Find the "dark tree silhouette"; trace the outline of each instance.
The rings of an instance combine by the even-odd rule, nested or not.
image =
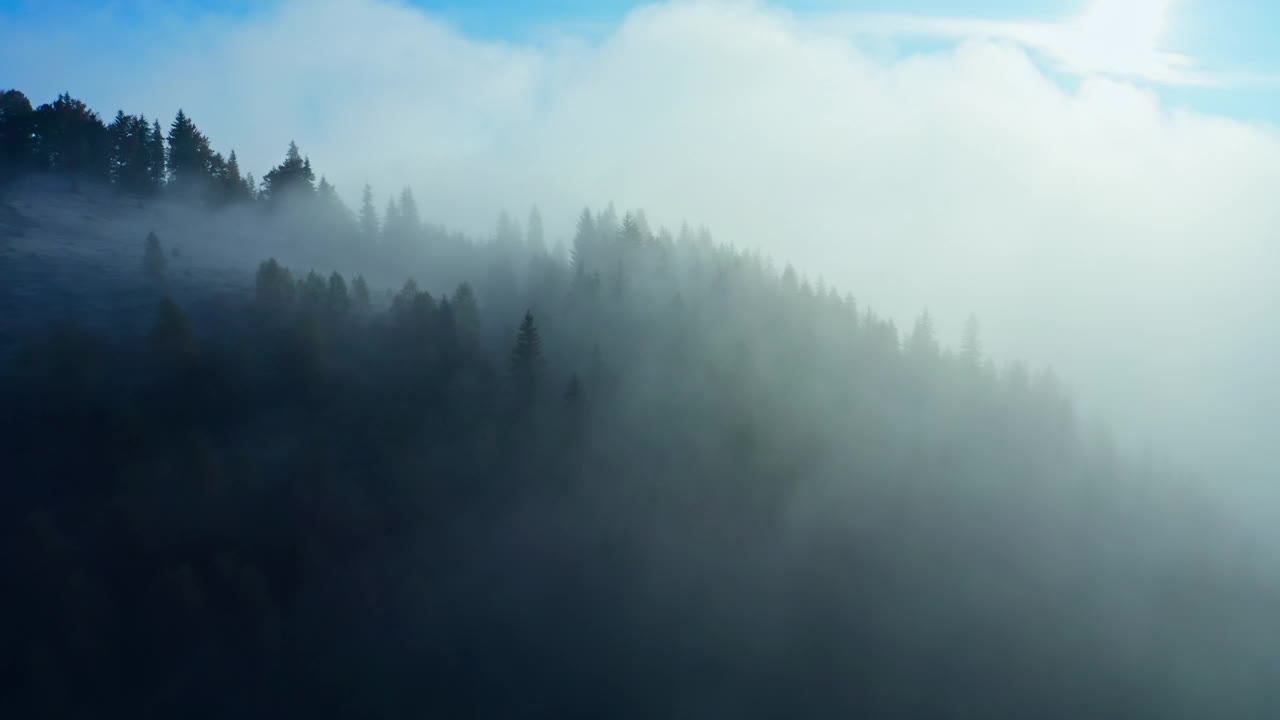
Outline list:
[[[158,120],[154,119],[147,142],[147,167],[148,189],[152,193],[157,192],[163,188],[166,180],[167,156],[164,137]]]
[[[311,168],[310,161],[302,156],[296,142],[290,142],[284,161],[266,174],[263,179],[263,198],[270,203],[277,204],[287,198],[309,198],[315,194],[315,175]]]
[[[32,167],[35,157],[35,114],[30,102],[22,92],[15,90],[0,91],[0,180]]]
[[[253,200],[253,195],[249,180],[242,174],[236,153],[233,149],[227,159],[220,181],[223,202],[234,203],[244,203]]]
[[[151,127],[144,116],[125,115],[123,111],[119,111],[108,129],[111,138],[112,148],[110,167],[110,179],[122,190],[135,194],[146,194],[152,191],[151,174],[151,156],[150,143]]]
[[[42,167],[72,175],[105,180],[109,177],[111,148],[109,133],[97,114],[65,92],[52,103],[40,106],[34,113],[36,162]]]
[[[184,111],[179,110],[170,128],[168,139],[167,163],[168,167],[168,181],[171,188],[180,193],[191,194],[205,191],[210,180],[211,165],[214,155],[207,137],[201,133]]]
[[[526,312],[518,330],[510,361],[510,373],[512,378],[515,401],[518,408],[525,409],[535,401],[543,368],[543,361],[540,337],[532,313]]]

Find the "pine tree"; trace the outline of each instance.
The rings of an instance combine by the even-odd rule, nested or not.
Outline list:
[[[530,210],[526,232],[526,241],[530,252],[535,256],[541,256],[546,254],[547,250],[544,237],[543,220],[539,209],[536,205]]]
[[[36,165],[47,169],[91,178],[108,179],[110,172],[110,136],[100,117],[80,101],[63,92],[53,103],[39,106],[34,113],[34,130]]]
[[[331,275],[328,282],[327,299],[327,309],[333,316],[340,316],[346,313],[351,307],[351,298],[345,281],[341,274],[335,271]]]
[[[315,271],[311,269],[298,285],[298,297],[302,308],[311,311],[323,310],[326,306],[328,297],[329,285],[324,278]]]
[[[596,239],[596,230],[595,221],[589,208],[583,210],[578,222],[570,258],[575,275],[584,276],[589,269],[594,269],[594,251]]]
[[[165,297],[160,303],[155,323],[150,336],[151,346],[154,352],[163,357],[175,359],[189,358],[195,354],[194,336],[188,318],[178,305],[169,297]]]
[[[121,179],[121,168],[130,158],[129,154],[124,146],[127,141],[132,118],[124,114],[123,110],[118,110],[117,114],[108,126],[108,130],[112,143],[112,153],[110,163],[109,172],[112,182],[118,185],[122,184]]]
[[[167,156],[164,137],[158,120],[154,120],[151,129],[147,142],[147,190],[152,193],[160,191],[165,184],[167,161]]]
[[[207,198],[212,205],[222,205],[230,201],[230,188],[231,182],[228,172],[227,162],[221,153],[215,152],[211,157],[209,163],[209,175],[211,183],[207,193]]]
[[[367,312],[370,308],[371,302],[371,298],[368,286],[363,276],[357,275],[352,282],[351,297],[351,302],[352,308],[358,312]]]
[[[789,293],[796,292],[799,288],[799,280],[796,272],[794,268],[791,264],[787,264],[784,269],[781,278],[782,285],[785,291]]]
[[[127,115],[119,111],[108,129],[111,141],[111,154],[109,168],[110,180],[126,192],[141,194],[148,192],[150,188],[150,126],[143,117]]]
[[[517,405],[523,408],[531,404],[535,400],[539,378],[542,371],[542,354],[539,334],[531,311],[527,311],[517,333],[516,341],[511,354],[510,369]]]
[[[208,188],[211,177],[211,166],[215,158],[207,137],[201,133],[184,111],[180,109],[170,127],[168,138],[168,178],[170,187],[177,192],[189,196],[205,192]]]
[[[478,302],[470,284],[464,281],[456,288],[451,302],[456,323],[460,336],[467,339],[474,339],[478,337],[480,319]]]
[[[161,245],[157,235],[153,231],[148,233],[145,240],[143,264],[143,270],[146,276],[157,281],[165,280],[167,262]]]
[[[379,224],[375,207],[373,201],[373,194],[370,185],[366,184],[363,189],[361,209],[359,215],[359,225],[362,236],[368,244],[376,241],[379,231]]]
[[[326,178],[322,175],[316,189],[316,197],[320,205],[320,210],[327,222],[331,223],[331,228],[335,230],[347,228],[351,220],[350,214],[338,193],[335,186],[328,182]]]
[[[640,221],[636,214],[627,212],[617,233],[617,271],[620,278],[625,276],[626,266],[630,264],[641,248],[643,240],[643,235]]]
[[[287,197],[309,197],[315,195],[315,176],[310,165],[309,158],[303,158],[296,143],[291,141],[287,150],[285,160],[266,174],[263,179],[263,196],[268,202],[279,203]]]
[[[405,186],[400,194],[399,213],[399,234],[401,239],[406,241],[421,231],[421,221],[417,204],[410,187]]]
[[[28,98],[22,93],[16,90],[0,91],[0,180],[5,176],[31,167],[35,156],[35,113]]]
[[[392,314],[401,318],[402,320],[408,317],[420,293],[420,291],[415,279],[409,278],[405,282],[400,289],[392,299],[391,308]]]
[[[983,353],[978,320],[975,314],[971,313],[967,319],[961,344],[961,354],[965,362],[975,367],[981,364]]]
[[[273,257],[260,264],[256,275],[255,292],[255,301],[260,308],[273,311],[277,311],[290,307],[296,295],[296,288],[291,273],[280,265]]]
[[[238,162],[237,154],[233,148],[227,160],[225,172],[225,181],[224,185],[227,201],[233,203],[240,203],[249,201],[252,197],[248,181],[242,174]]]
[[[531,311],[527,311],[519,328],[515,345],[512,355],[512,371],[518,373],[532,373],[538,371],[542,356],[539,334]]]
[[[517,248],[521,241],[521,232],[519,226],[512,220],[506,211],[502,211],[499,216],[495,236],[495,242],[498,248],[505,252],[510,252]]]
[[[581,400],[581,390],[578,372],[574,372],[570,377],[564,393],[564,399],[567,405],[572,407],[578,405]]]
[[[908,350],[911,355],[920,358],[926,358],[936,356],[939,352],[932,318],[926,310],[916,321],[908,341]]]
[[[610,240],[616,237],[618,230],[618,222],[617,213],[613,204],[611,202],[604,210],[597,214],[595,224],[598,238]]]
[[[396,239],[400,228],[400,212],[394,197],[391,197],[388,201],[385,211],[384,218],[382,225],[382,233],[384,240],[391,241]]]

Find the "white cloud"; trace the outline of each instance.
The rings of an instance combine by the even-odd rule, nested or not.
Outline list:
[[[1212,87],[1276,87],[1280,80],[1268,75],[1201,67],[1194,58],[1165,48],[1166,37],[1180,4],[1179,0],[1092,0],[1079,15],[1055,21],[1014,21],[959,17],[856,13],[829,15],[818,20],[824,25],[855,37],[877,36],[894,38],[933,37],[956,39],[982,38],[1012,43],[1048,57],[1055,69],[1080,76],[1106,76],[1170,86]]]
[[[947,26],[946,33],[979,36],[950,50],[886,60],[864,51],[847,29],[754,4],[672,3],[636,10],[614,31],[589,42],[564,33],[530,46],[475,41],[416,9],[377,0],[294,1],[244,20],[182,27],[139,58],[74,55],[52,75],[0,53],[10,81],[33,90],[70,88],[109,113],[116,104],[168,117],[181,104],[224,150],[236,146],[245,165],[261,175],[293,137],[350,197],[366,178],[383,194],[411,182],[427,216],[474,231],[488,231],[498,210],[542,204],[550,236],[566,234],[582,205],[644,206],[656,223],[707,222],[721,239],[766,250],[854,291],[860,299],[903,318],[928,307],[954,328],[971,309],[982,315],[994,351],[1056,365],[1090,403],[1162,445],[1206,446],[1215,462],[1236,450],[1260,459],[1276,426],[1267,413],[1280,399],[1280,345],[1270,313],[1277,305],[1280,138],[1270,129],[1167,108],[1155,92],[1090,74],[1071,92],[1049,79],[1024,48],[1038,25],[1009,32]]]

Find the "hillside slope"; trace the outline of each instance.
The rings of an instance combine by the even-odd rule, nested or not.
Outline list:
[[[956,353],[939,346],[926,317],[900,341],[896,327],[839,295],[705,237],[650,232],[640,214],[584,213],[569,264],[509,232],[483,244],[429,232],[419,245],[363,238],[347,227],[316,229],[313,208],[208,210],[169,200],[141,203],[99,188],[69,192],[54,176],[24,180],[5,194],[2,312],[13,351],[2,384],[14,410],[0,436],[10,472],[1,496],[6,602],[1,710],[14,717],[133,711],[194,716],[745,717],[1267,717],[1279,700],[1270,670],[1279,658],[1276,577],[1258,546],[1179,479],[1136,464],[1080,428],[1051,374],[995,370],[974,341]],[[143,237],[154,229],[169,258],[164,280],[143,273]]]

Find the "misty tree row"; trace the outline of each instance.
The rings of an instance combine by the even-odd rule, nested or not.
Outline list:
[[[164,135],[158,122],[119,111],[109,126],[87,105],[65,93],[33,110],[30,101],[18,90],[0,91],[0,179],[26,171],[52,171],[106,181],[125,191],[146,196],[163,192],[178,198],[202,200],[214,206],[258,202],[273,209],[288,204],[310,216],[314,233],[364,241],[366,249],[380,243],[385,254],[411,254],[463,238],[424,221],[409,187],[389,199],[380,219],[371,187],[364,186],[360,208],[354,215],[344,206],[333,185],[321,176],[319,183],[309,161],[291,141],[283,162],[266,173],[259,187],[251,174],[242,175],[234,149],[225,159],[181,109]],[[504,212],[499,218],[493,241],[500,251],[571,263],[576,273],[620,284],[624,266],[644,243],[654,243],[666,252],[675,244],[712,244],[708,232],[682,227],[677,238],[663,228],[654,234],[641,211],[631,212],[619,220],[611,207],[596,217],[584,209],[570,250],[558,242],[547,248],[540,211],[533,207],[524,230]],[[962,351],[981,359],[977,320],[969,317],[962,342]],[[918,319],[910,342],[924,344],[935,343],[932,321],[927,313]],[[837,292],[822,285],[813,290],[789,265],[783,270],[783,282],[821,294]]]

